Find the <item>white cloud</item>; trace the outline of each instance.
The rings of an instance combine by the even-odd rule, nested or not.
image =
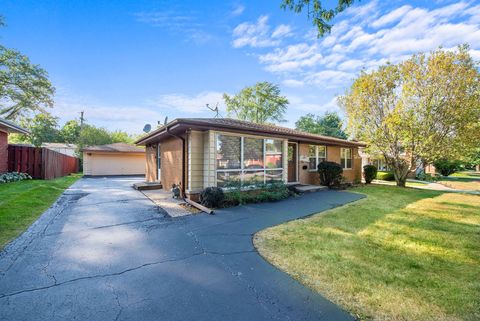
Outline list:
[[[303,87],[305,83],[304,82],[304,81],[293,79],[286,79],[281,83],[287,87],[298,88]]]
[[[205,31],[206,27],[204,24],[199,22],[200,20],[196,14],[186,14],[182,11],[168,10],[162,11],[140,12],[135,14],[137,21],[147,24],[151,26],[163,29],[173,33],[181,33],[185,39],[191,40],[198,44],[203,44],[208,42],[214,38],[209,32]]]
[[[245,10],[245,6],[240,4],[236,6],[235,7],[232,11],[231,14],[234,16],[238,16],[242,14]]]
[[[264,65],[266,70],[280,75],[283,86],[295,88],[313,86],[321,88],[347,88],[361,69],[370,70],[388,62],[395,63],[408,59],[414,53],[431,51],[440,47],[453,48],[460,44],[470,43],[472,56],[477,59],[480,51],[480,6],[471,2],[437,3],[433,9],[410,5],[396,6],[390,2],[379,4],[376,0],[363,5],[354,5],[338,16],[330,34],[323,38],[317,38],[310,28],[305,31],[305,36],[295,42],[291,41],[284,45],[272,37],[265,16],[254,25],[263,31],[267,43],[264,47],[271,46],[275,47],[266,52],[263,50],[258,56],[259,62]],[[252,47],[260,47],[257,41],[249,41]]]
[[[234,48],[239,48],[247,46],[254,47],[270,47],[279,45],[281,38],[292,36],[291,27],[287,25],[280,25],[271,32],[270,31],[271,27],[268,23],[269,16],[264,15],[259,17],[255,23],[245,22],[238,25],[233,31],[233,40],[232,44]]]
[[[389,24],[397,21],[402,17],[409,11],[413,8],[409,5],[405,5],[401,7],[394,10],[383,16],[371,23],[371,26],[375,28],[382,27]]]
[[[292,35],[293,35],[291,26],[283,24],[280,24],[272,33],[272,38],[277,38],[288,37]]]
[[[316,45],[309,45],[305,43],[300,43],[300,44],[289,46],[284,49],[277,48],[272,52],[268,54],[262,55],[259,57],[259,61],[267,65],[266,70],[273,72],[280,72],[299,71],[303,68],[313,66],[319,62],[323,57],[317,51]]]
[[[177,94],[177,93],[172,94],[168,94],[162,95],[156,99],[150,100],[149,99],[149,103],[154,106],[168,110],[175,110],[183,112],[192,113],[203,113],[207,110],[205,105],[215,106],[218,102],[220,109],[224,110],[223,93],[211,91],[207,91],[194,95]]]

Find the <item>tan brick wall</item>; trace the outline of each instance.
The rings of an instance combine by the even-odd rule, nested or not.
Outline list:
[[[175,137],[171,137],[161,141],[160,145],[161,157],[161,181],[163,188],[167,190],[171,188],[172,184],[179,184],[182,179],[182,171],[184,167],[182,165],[182,140]]]
[[[157,181],[156,164],[156,145],[147,145],[146,148],[146,174],[145,178],[147,182],[153,182]]]
[[[8,168],[8,133],[1,131],[0,132],[0,173],[5,172],[7,172]]]
[[[210,187],[215,186],[215,134],[213,131],[209,131],[204,134],[204,146],[203,144],[204,152],[204,187]]]
[[[202,190],[204,185],[204,133],[205,135],[209,134],[198,131],[193,131],[189,134],[188,143],[188,185],[187,190],[190,192],[197,192]]]
[[[319,177],[317,171],[311,171],[307,169],[303,169],[304,166],[308,166],[308,162],[305,158],[308,154],[308,148],[309,144],[299,144],[299,177],[300,183],[307,184],[320,184]],[[362,159],[358,153],[358,148],[352,148],[352,169],[344,169],[343,174],[344,177],[347,182],[353,182],[356,180],[361,178]],[[333,162],[340,163],[340,146],[327,146],[327,160]]]

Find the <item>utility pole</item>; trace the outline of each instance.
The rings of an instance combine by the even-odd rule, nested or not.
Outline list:
[[[84,129],[83,128],[84,120],[84,111],[81,111],[80,114],[80,130]]]

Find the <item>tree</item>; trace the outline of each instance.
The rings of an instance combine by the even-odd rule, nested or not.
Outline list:
[[[297,130],[299,130],[315,134],[330,136],[339,138],[343,139],[347,139],[347,135],[342,128],[342,121],[339,116],[336,112],[328,112],[321,116],[316,116],[310,113],[306,115],[301,117],[296,121],[295,125]]]
[[[112,140],[113,143],[122,142],[126,143],[133,144],[135,140],[135,138],[125,132],[120,130],[117,130],[110,133]]]
[[[68,143],[74,144],[78,143],[79,138],[80,136],[81,128],[79,122],[76,120],[71,120],[66,122],[60,131],[60,136],[63,142]]]
[[[113,140],[111,134],[107,129],[103,128],[96,127],[92,125],[84,124],[83,128],[81,132],[80,137],[78,144],[80,149],[85,146],[100,145],[109,144],[113,143]]]
[[[32,120],[28,121],[28,128],[31,134],[26,137],[26,140],[37,147],[42,145],[42,143],[49,142],[58,142],[60,137],[58,127],[58,118],[53,116],[48,113],[37,114]]]
[[[282,9],[287,9],[295,12],[296,13],[301,13],[305,8],[307,13],[307,18],[312,20],[312,24],[317,27],[319,37],[323,36],[325,33],[329,33],[331,31],[332,25],[328,23],[339,13],[343,11],[354,3],[354,0],[337,0],[337,4],[335,8],[327,8],[323,6],[320,0],[283,0],[281,6]]]
[[[462,154],[469,154],[478,144],[480,137],[480,74],[475,63],[468,52],[468,46],[460,46],[457,51],[436,50],[427,55],[422,53],[413,56],[405,62],[394,65],[388,64],[372,72],[362,72],[345,95],[339,99],[348,117],[348,131],[352,136],[362,140],[368,144],[367,151],[372,154],[381,154],[392,169],[398,186],[405,186],[406,178],[409,172],[415,169],[422,163],[431,163],[442,158],[453,159],[460,159]]]
[[[238,94],[231,96],[225,93],[223,96],[227,107],[227,112],[229,116],[233,116],[239,119],[250,121],[261,124],[272,122],[282,122],[284,121],[283,117],[286,111],[288,103],[289,103],[287,98],[280,95],[280,90],[278,86],[267,82],[259,82],[252,86],[243,88]]]
[[[0,45],[0,116],[7,119],[15,120],[22,116],[27,116],[33,112],[38,112],[45,113],[47,108],[53,106],[53,100],[54,88],[48,79],[48,75],[46,71],[37,65],[32,64],[28,57],[15,50]],[[0,26],[4,25],[2,18],[0,16]]]

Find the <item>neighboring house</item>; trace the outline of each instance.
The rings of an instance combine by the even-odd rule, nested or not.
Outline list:
[[[65,143],[44,143],[40,146],[46,148],[68,156],[76,157],[76,155],[77,145],[73,144]]]
[[[224,118],[185,118],[176,119],[139,139],[136,144],[146,146],[147,163],[146,174],[146,182],[160,182],[164,188],[169,189],[172,184],[181,184],[187,196],[196,200],[202,189],[212,186],[224,187],[231,180],[266,182],[281,181],[286,183],[319,184],[319,176],[317,172],[317,164],[325,160],[340,163],[344,169],[344,178],[351,182],[361,179],[361,170],[362,160],[358,153],[358,147],[365,147],[362,143],[302,132],[288,128],[271,125],[263,125],[250,122]]]
[[[8,136],[10,133],[29,134],[28,130],[25,129],[13,123],[2,118],[0,118],[0,173],[7,172],[8,170]]]
[[[89,176],[129,175],[144,175],[146,166],[145,155],[145,149],[132,145],[124,143],[116,143],[112,144],[84,147],[82,150],[83,154],[83,174]]]

